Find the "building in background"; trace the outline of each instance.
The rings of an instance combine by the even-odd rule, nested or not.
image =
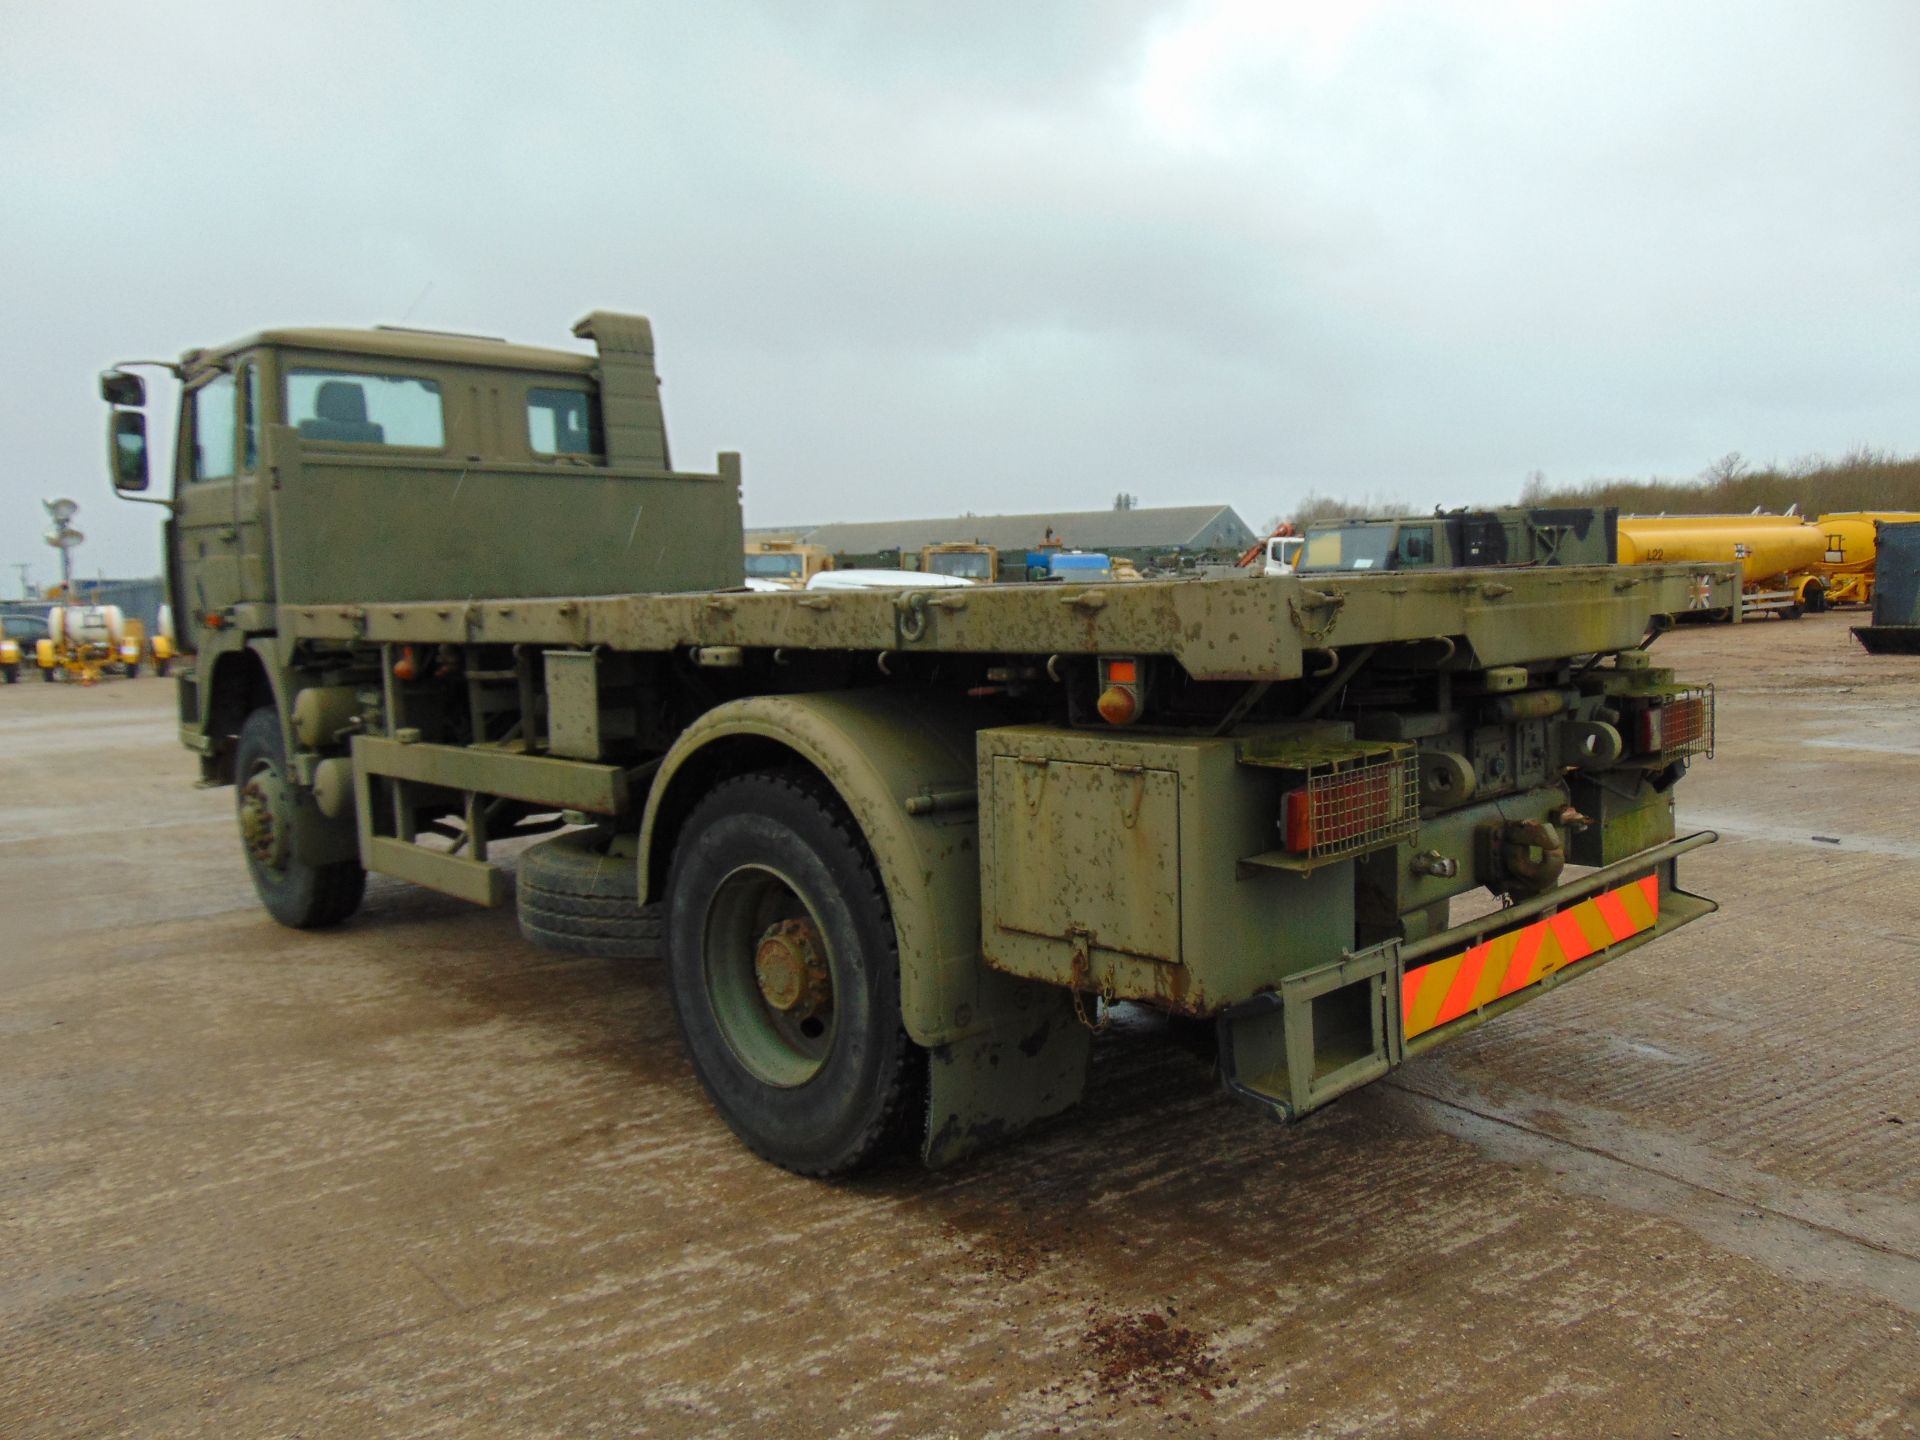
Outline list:
[[[139,620],[149,634],[157,633],[158,610],[166,599],[164,580],[158,577],[142,579],[120,579],[75,577],[78,603],[117,606],[129,620]],[[17,599],[0,602],[0,613],[44,616],[51,605],[62,602],[42,596],[34,599]]]
[[[973,543],[1010,551],[1039,547],[1051,538],[1070,549],[1115,552],[1150,551],[1242,551],[1258,538],[1229,505],[1160,506],[1013,515],[980,515],[748,529],[748,539],[788,539],[825,548],[837,555],[867,556],[897,551],[915,557],[924,547],[953,542]]]

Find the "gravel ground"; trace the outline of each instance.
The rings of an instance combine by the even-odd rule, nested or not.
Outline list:
[[[937,1176],[903,1165],[839,1186],[798,1180],[750,1158],[711,1113],[679,1051],[656,966],[554,960],[522,943],[512,918],[376,879],[356,921],[323,935],[281,931],[254,905],[232,835],[231,792],[195,790],[165,680],[0,691],[0,1394],[0,1436],[953,1435],[1894,1436],[1920,1429],[1920,1092],[1912,970],[1920,954],[1920,658],[1864,656],[1837,615],[1674,634],[1655,653],[1720,690],[1719,754],[1682,786],[1684,819],[1723,836],[1682,871],[1722,912],[1485,1027],[1291,1129],[1269,1126],[1221,1095],[1203,1063],[1148,1029],[1103,1040],[1086,1104],[1019,1144]]]

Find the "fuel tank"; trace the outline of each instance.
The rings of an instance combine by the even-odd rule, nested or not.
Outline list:
[[[1815,569],[1822,564],[1826,548],[1823,530],[1798,516],[1734,515],[1622,516],[1619,521],[1619,556],[1621,563],[1734,562],[1741,564],[1743,583],[1749,587],[1786,575]]]
[[[1875,523],[1920,523],[1920,512],[1834,512],[1819,517],[1814,526],[1821,532],[1824,548],[1824,569],[1835,575],[1856,574],[1871,574],[1875,568],[1876,554]]]

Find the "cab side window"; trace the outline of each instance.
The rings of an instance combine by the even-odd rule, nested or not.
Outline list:
[[[285,414],[304,439],[339,443],[441,449],[445,446],[444,410],[439,382],[411,376],[295,367],[287,373]]]
[[[1431,565],[1434,559],[1432,526],[1402,527],[1399,540],[1399,563],[1404,566],[1418,566]]]
[[[222,374],[193,392],[190,398],[190,431],[192,439],[191,479],[195,482],[231,478],[235,474],[237,414],[237,385],[232,374]]]
[[[597,397],[586,391],[532,387],[527,392],[527,430],[530,449],[538,455],[596,455],[604,453]]]

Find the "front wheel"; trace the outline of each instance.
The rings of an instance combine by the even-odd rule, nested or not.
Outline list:
[[[917,1117],[925,1057],[902,1028],[898,949],[884,887],[859,832],[830,788],[808,774],[782,771],[747,774],[719,784],[693,811],[677,841],[666,894],[668,966],[674,1011],[696,1072],[725,1121],[757,1155],[798,1173],[821,1176],[849,1173],[876,1158]]]
[[[316,865],[299,860],[294,853],[294,821],[297,798],[287,772],[284,744],[277,712],[270,706],[253,710],[242,727],[236,757],[237,810],[243,849],[252,881],[263,906],[280,924],[299,929],[319,928],[343,921],[357,909],[364,895],[365,872],[355,859]]]

